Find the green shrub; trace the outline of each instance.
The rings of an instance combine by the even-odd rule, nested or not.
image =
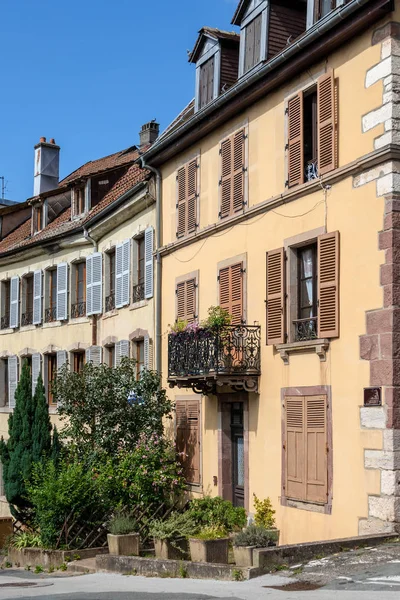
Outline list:
[[[220,329],[227,326],[231,324],[232,320],[232,317],[227,310],[224,309],[219,306],[211,306],[208,310],[208,316],[206,320],[202,322],[202,327],[212,329]]]
[[[227,532],[235,531],[243,528],[246,523],[246,512],[244,508],[240,507],[234,507],[230,501],[223,500],[221,497],[213,497],[207,496],[200,499],[195,499],[190,502],[188,512],[194,519],[199,528],[211,526],[223,529]]]
[[[138,526],[137,520],[128,515],[120,514],[116,514],[110,521],[108,524],[108,529],[111,534],[116,535],[125,535],[137,532]]]
[[[258,548],[264,548],[270,546],[275,545],[278,540],[278,530],[268,530],[261,526],[253,525],[249,525],[247,528],[237,534],[234,539],[234,545],[239,547],[248,546],[255,546]]]
[[[42,541],[40,535],[36,533],[32,532],[19,532],[14,535],[11,540],[11,546],[19,550],[25,548],[31,548],[42,547]]]
[[[214,540],[228,537],[227,536],[227,530],[221,527],[214,525],[208,525],[210,526],[205,526],[200,529],[193,537],[197,539],[206,540]]]
[[[162,540],[167,540],[171,541],[192,536],[198,528],[192,515],[188,512],[180,513],[174,511],[167,520],[155,520],[150,527],[150,535],[155,538]]]
[[[254,493],[254,505],[256,510],[254,520],[255,525],[269,529],[275,527],[275,518],[274,516],[276,512],[272,507],[272,504],[269,497],[261,501]]]

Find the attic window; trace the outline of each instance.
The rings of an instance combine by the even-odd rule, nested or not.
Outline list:
[[[43,229],[44,222],[43,215],[43,207],[44,206],[41,205],[33,207],[33,233],[35,234],[39,232]]]
[[[199,67],[199,76],[200,80],[199,83],[199,109],[211,102],[214,98],[214,80],[215,60],[214,56],[211,57]]]
[[[261,53],[262,20],[262,12],[244,28],[245,45],[244,56],[244,74],[258,64],[262,58]]]
[[[75,216],[83,214],[85,211],[85,186],[80,186],[74,188],[73,195],[73,215]]]

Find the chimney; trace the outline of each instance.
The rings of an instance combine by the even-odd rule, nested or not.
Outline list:
[[[153,144],[158,137],[159,133],[159,124],[154,120],[143,125],[141,130],[139,134],[140,138],[140,148]]]
[[[34,196],[54,189],[58,186],[59,180],[59,159],[60,147],[56,144],[54,139],[52,137],[48,143],[45,137],[41,137],[38,144],[34,146],[35,152],[34,177]]]

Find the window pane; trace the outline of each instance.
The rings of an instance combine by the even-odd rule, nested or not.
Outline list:
[[[332,0],[320,0],[320,16],[322,17],[328,14],[332,9]]]
[[[311,247],[307,249],[302,251],[301,254],[301,278],[313,277],[313,251]]]

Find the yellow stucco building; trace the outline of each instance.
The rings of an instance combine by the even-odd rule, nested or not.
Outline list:
[[[253,512],[253,495],[272,498],[283,544],[393,531],[400,525],[400,426],[398,226],[399,222],[398,86],[400,51],[400,3],[381,0],[322,2],[240,1],[232,23],[240,27],[240,34],[203,28],[189,59],[196,67],[196,98],[146,153],[143,160],[159,173],[162,214],[161,245],[157,252],[162,266],[161,320],[163,378],[177,404],[176,431],[192,493],[219,494]],[[232,314],[232,324],[216,332],[196,327],[217,304]],[[188,329],[171,333],[171,326],[177,322]]]

